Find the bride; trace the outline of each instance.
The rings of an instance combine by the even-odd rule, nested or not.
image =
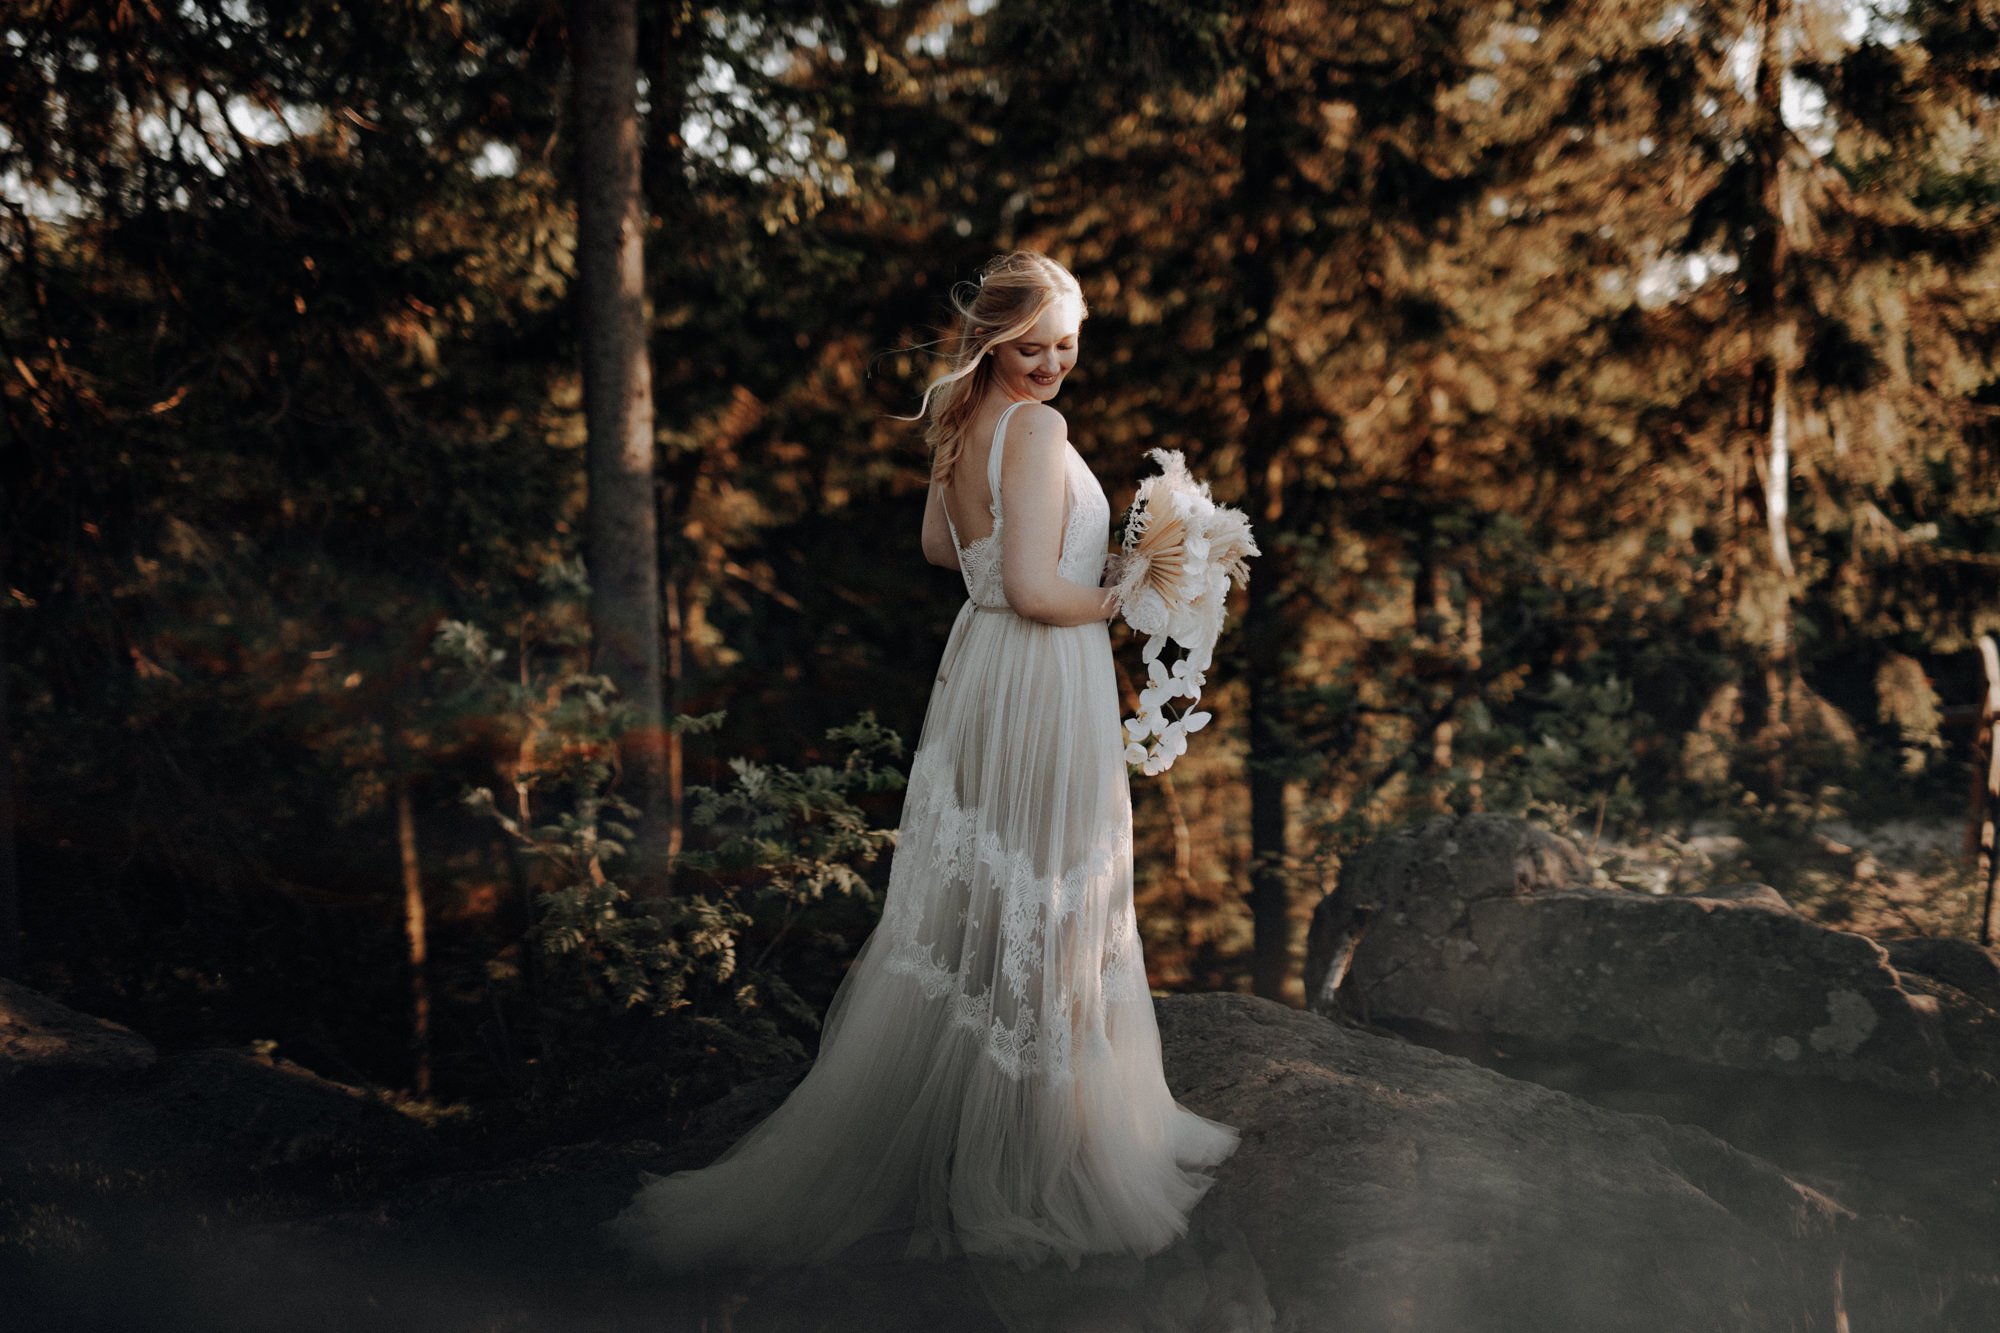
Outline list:
[[[820,1264],[867,1244],[893,1257],[1008,1259],[1024,1269],[1055,1258],[1073,1270],[1087,1254],[1153,1255],[1187,1232],[1189,1215],[1238,1141],[1237,1130],[1183,1108],[1169,1093],[1132,904],[1131,800],[1108,624],[1119,608],[1104,580],[1110,505],[1051,403],[1076,360],[1085,304],[1074,276],[1043,254],[1021,251],[1000,256],[955,293],[951,364],[926,390],[932,463],[922,536],[927,560],[961,570],[968,595],[948,635],[912,763],[881,918],[831,999],[815,1064],[782,1105],[703,1170],[645,1174],[636,1198],[604,1227],[609,1242],[666,1273]]]

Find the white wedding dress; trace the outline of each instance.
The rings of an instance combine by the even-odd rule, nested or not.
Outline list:
[[[1030,1266],[1055,1257],[1074,1270],[1085,1254],[1153,1255],[1187,1232],[1189,1214],[1239,1140],[1236,1129],[1186,1110],[1170,1094],[1133,911],[1130,789],[1107,621],[1058,627],[1014,615],[1001,582],[1001,457],[1006,423],[1018,402],[1002,413],[988,460],[994,531],[958,551],[969,599],[952,624],[912,762],[882,914],[830,1003],[815,1064],[782,1105],[704,1169],[645,1177],[637,1197],[604,1227],[608,1241],[668,1273],[826,1263],[862,1241],[892,1258],[971,1256]],[[1067,506],[1057,573],[1078,586],[1097,587],[1108,547],[1110,509],[1101,486],[1073,445],[1065,445]]]

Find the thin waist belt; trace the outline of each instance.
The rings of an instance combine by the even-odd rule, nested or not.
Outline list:
[[[968,600],[967,604],[974,612],[999,613],[1013,615],[1017,614],[1010,605],[989,606]],[[953,668],[956,652],[952,652],[941,665],[936,677],[936,683],[945,683],[949,672]],[[962,642],[956,647],[962,647]]]

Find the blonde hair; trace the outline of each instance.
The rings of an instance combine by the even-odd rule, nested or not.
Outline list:
[[[948,483],[965,446],[967,428],[994,375],[987,351],[1027,334],[1051,304],[1064,296],[1076,300],[1080,317],[1088,314],[1079,283],[1062,264],[1037,251],[1017,250],[995,257],[984,266],[977,281],[956,283],[949,296],[956,319],[946,336],[948,368],[930,381],[916,415],[897,419],[918,420],[931,408],[931,420],[924,434],[932,452],[931,475],[940,484]]]

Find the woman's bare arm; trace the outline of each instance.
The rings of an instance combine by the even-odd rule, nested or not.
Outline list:
[[[1080,585],[1063,578],[1057,570],[1066,518],[1066,423],[1059,412],[1044,404],[1032,404],[1009,418],[1002,445],[1001,510],[1007,530],[1002,546],[1002,581],[1009,604],[1023,617],[1055,625],[1069,626],[1110,619],[1116,612],[1116,598],[1105,589]]]

